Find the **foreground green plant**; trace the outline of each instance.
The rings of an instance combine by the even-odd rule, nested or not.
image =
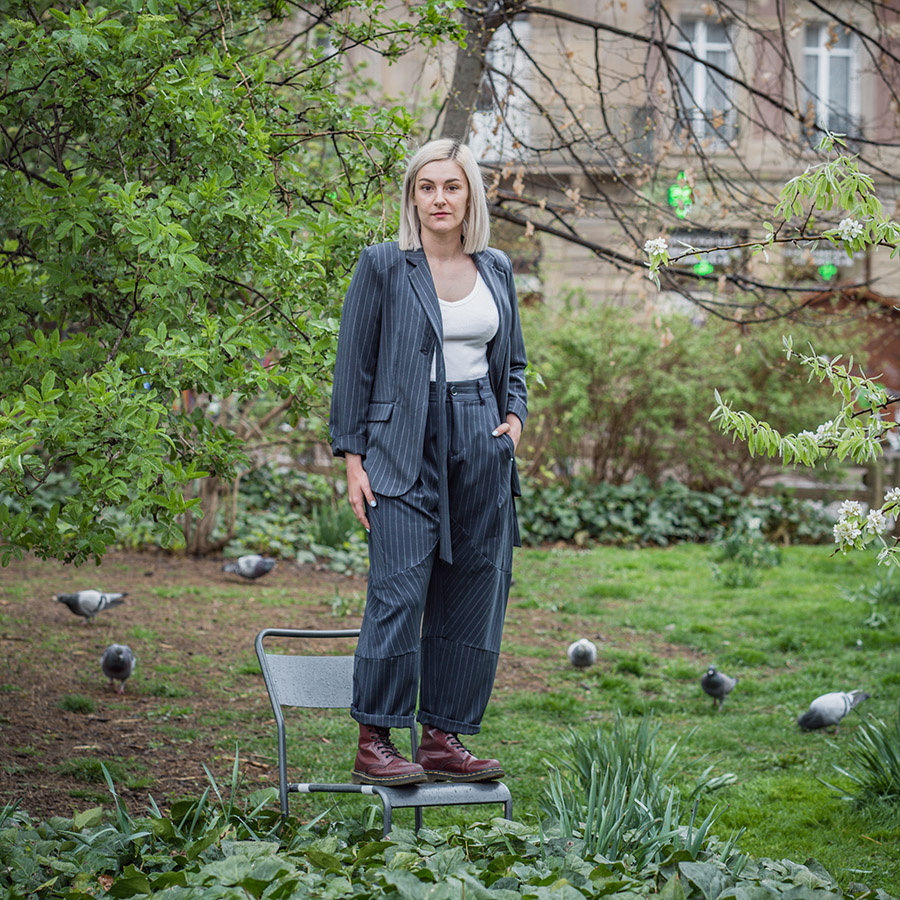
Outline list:
[[[891,806],[896,817],[900,818],[900,711],[891,725],[870,715],[858,729],[851,744],[846,748],[847,764],[842,766],[834,765],[835,770],[850,780],[852,787],[844,789],[834,788],[842,797],[862,806],[885,803]]]
[[[689,809],[678,790],[670,782],[677,754],[677,742],[661,756],[656,751],[655,741],[660,725],[646,714],[631,728],[618,712],[611,732],[599,727],[587,735],[571,732],[566,739],[566,746],[557,766],[551,766],[545,809],[562,838],[582,841],[586,852],[610,859],[626,859],[638,872],[678,851],[695,860],[711,837],[710,829],[716,818],[714,809],[699,824],[695,821],[696,807]],[[710,767],[698,778],[690,797],[736,781],[734,774],[712,777]],[[740,871],[740,858],[732,859],[736,835],[719,852]]]
[[[638,872],[624,860],[603,859],[579,844],[542,836],[537,827],[506,820],[418,832],[396,827],[388,841],[348,823],[318,829],[289,820],[277,836],[263,824],[249,820],[257,839],[225,828],[219,815],[188,838],[170,819],[148,818],[133,819],[125,813],[107,821],[99,809],[45,823],[33,823],[26,814],[7,808],[0,811],[0,886],[9,897],[70,900],[92,896],[170,900],[216,900],[220,898],[375,898],[480,897],[493,900],[602,897],[630,899],[651,895],[682,900],[709,900],[716,897],[849,900],[857,895],[842,890],[828,873],[812,859],[803,865],[785,860],[753,860],[737,855],[713,841],[693,859],[678,851]],[[886,892],[877,892],[879,900],[894,900]]]

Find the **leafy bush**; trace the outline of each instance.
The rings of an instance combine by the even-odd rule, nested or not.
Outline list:
[[[593,483],[609,481],[620,485],[642,474],[654,482],[672,476],[694,488],[706,490],[739,482],[745,489],[754,485],[770,468],[768,461],[752,456],[709,422],[716,390],[750,408],[764,408],[771,421],[786,430],[799,431],[824,419],[828,406],[827,391],[788,366],[781,351],[781,330],[755,325],[749,335],[739,332],[734,325],[713,319],[699,325],[681,315],[650,321],[629,309],[610,306],[589,306],[573,297],[561,306],[524,308],[523,323],[531,363],[542,376],[548,390],[533,389],[529,398],[529,419],[520,455],[531,462],[530,476],[547,473],[566,478],[578,475]],[[833,336],[833,343],[845,352],[859,343],[846,330]],[[817,342],[826,353],[829,337],[816,329]],[[801,342],[803,331],[798,327],[796,337]]]
[[[562,838],[583,841],[584,852],[611,860],[626,859],[638,872],[680,850],[689,859],[696,859],[710,837],[710,828],[716,818],[713,810],[701,823],[695,823],[695,810],[690,810],[671,781],[677,754],[677,743],[660,757],[654,743],[660,726],[645,714],[631,730],[618,713],[610,734],[601,727],[586,736],[571,731],[559,766],[551,765],[545,810]],[[711,767],[698,778],[689,798],[735,781],[735,775],[710,776]],[[731,856],[735,841],[734,836],[722,851],[726,860]]]
[[[761,518],[741,515],[735,521],[730,531],[715,543],[712,566],[713,578],[727,587],[744,587],[755,586],[760,582],[761,570],[781,565],[781,551],[778,546],[769,542],[761,530]]]
[[[590,542],[630,545],[666,545],[681,541],[702,542],[714,540],[730,530],[741,515],[759,518],[761,531],[769,536],[778,535],[786,539],[831,541],[831,524],[821,507],[808,501],[799,501],[789,495],[760,498],[742,496],[734,490],[722,488],[707,492],[695,491],[672,479],[655,486],[643,475],[626,484],[593,483],[577,478],[568,483],[537,484],[526,480],[517,506],[523,543],[531,545],[560,541],[584,545]]]

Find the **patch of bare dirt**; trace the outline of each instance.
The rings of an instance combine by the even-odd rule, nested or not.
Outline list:
[[[125,770],[130,788],[117,778],[117,788],[131,809],[145,809],[150,794],[160,804],[182,796],[196,797],[208,783],[203,763],[227,785],[233,760],[221,750],[233,731],[231,722],[238,710],[253,710],[259,734],[273,735],[271,711],[261,678],[245,675],[255,659],[253,640],[260,627],[356,627],[359,618],[335,618],[331,608],[335,597],[363,597],[365,581],[283,562],[261,580],[249,583],[221,571],[222,560],[178,558],[159,553],[112,553],[98,566],[73,567],[29,558],[0,570],[0,803],[18,800],[33,818],[42,819],[97,805],[107,791],[105,783],[87,783],[83,773],[72,772],[72,760],[99,759]],[[129,592],[122,605],[102,612],[88,625],[51,597],[56,593],[91,588]],[[137,671],[119,695],[100,671],[100,655],[113,642],[129,644],[138,658]],[[275,780],[273,738],[271,759],[243,760],[263,782]],[[88,711],[68,711],[72,695],[87,699]]]

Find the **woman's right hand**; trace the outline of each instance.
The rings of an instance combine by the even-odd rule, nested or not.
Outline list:
[[[362,456],[346,452],[347,488],[348,499],[355,516],[368,532],[370,527],[366,512],[367,506],[376,507],[376,500],[371,488],[367,474],[362,463]]]

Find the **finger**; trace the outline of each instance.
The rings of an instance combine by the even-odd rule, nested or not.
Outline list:
[[[351,507],[357,519],[364,527],[368,532],[370,529],[369,522],[365,513],[365,504],[362,496],[358,496],[353,498],[350,502]]]
[[[510,425],[505,422],[497,426],[492,432],[492,436],[497,437],[501,435],[510,431]]]
[[[361,487],[366,503],[373,508],[377,506],[377,501],[369,483],[365,482]]]

